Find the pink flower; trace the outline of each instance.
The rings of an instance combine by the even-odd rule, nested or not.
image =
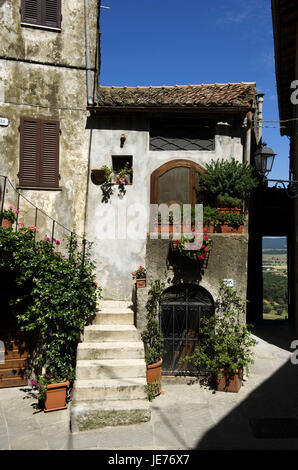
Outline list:
[[[20,233],[25,234],[26,234],[26,231],[23,231]]]
[[[11,205],[10,204],[9,209],[13,210],[14,208],[15,207]]]
[[[55,243],[58,245],[60,245],[60,240],[56,239],[58,240],[55,240]]]
[[[36,230],[36,226],[33,225],[29,227],[31,231],[32,229],[33,231]]]
[[[23,222],[19,222],[18,224],[20,227],[24,227],[24,223]]]
[[[16,214],[20,214],[18,213],[21,211],[17,210],[15,212]]]

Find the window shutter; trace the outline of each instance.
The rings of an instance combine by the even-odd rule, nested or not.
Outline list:
[[[50,27],[54,27],[59,28],[61,27],[61,0],[42,0],[43,4],[42,13],[42,25]]]
[[[36,24],[40,24],[41,20],[41,0],[22,0],[21,5],[21,21],[25,23]]]
[[[43,187],[59,187],[59,122],[55,121],[41,121],[41,155],[39,167],[40,180],[39,185]]]
[[[39,123],[37,119],[21,118],[20,139],[20,166],[19,179],[20,185],[29,186],[38,186],[38,160],[40,140],[39,135]]]

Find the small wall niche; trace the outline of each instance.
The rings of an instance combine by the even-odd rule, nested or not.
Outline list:
[[[123,156],[113,155],[112,158],[112,167],[115,174],[119,174],[121,170],[126,169],[124,168],[132,169],[133,167],[133,157],[130,155]],[[132,184],[133,180],[133,172],[131,169],[131,171],[128,176],[129,176],[129,180],[127,184]]]

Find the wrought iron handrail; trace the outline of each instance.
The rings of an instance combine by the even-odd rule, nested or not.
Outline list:
[[[88,241],[85,236],[81,236],[72,230],[66,227],[62,224],[49,215],[44,211],[38,207],[17,190],[7,176],[1,175],[0,174],[0,178],[3,178],[3,189],[0,185],[0,195],[1,199],[0,210],[0,227],[2,222],[3,218],[5,199],[8,183],[12,189],[17,195],[17,211],[15,225],[15,232],[18,228],[19,217],[20,199],[23,199],[35,209],[35,225],[37,228],[38,218],[38,214],[39,212],[45,216],[52,221],[51,237],[50,238],[51,243],[52,247],[55,239],[55,231],[56,225],[60,227],[70,234],[70,249],[74,237],[78,238],[82,240],[83,260],[85,256],[86,245]],[[36,231],[34,236],[36,239]]]

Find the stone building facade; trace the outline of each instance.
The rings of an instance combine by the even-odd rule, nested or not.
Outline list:
[[[194,264],[181,265],[171,258],[169,240],[150,236],[149,215],[150,202],[157,204],[171,200],[186,203],[193,203],[193,186],[181,195],[181,188],[194,173],[194,187],[197,183],[196,178],[210,160],[235,158],[239,162],[250,162],[252,141],[251,118],[257,109],[257,91],[254,83],[240,83],[163,87],[99,87],[96,107],[90,107],[90,125],[93,129],[90,166],[91,172],[106,165],[111,168],[120,163],[133,165],[132,184],[124,186],[125,190],[122,194],[117,184],[112,185],[107,200],[100,184],[94,181],[89,186],[87,212],[87,238],[94,242],[94,255],[97,261],[97,274],[105,299],[124,300],[134,299],[136,306],[136,324],[142,330],[145,323],[145,306],[151,282],[157,279],[162,280],[167,288],[183,284],[195,285],[206,290],[214,300],[217,296],[220,279],[229,279],[242,296],[246,299],[247,276],[248,220],[241,234],[211,233],[212,248],[207,267],[202,274]],[[147,287],[134,292],[134,283],[131,274],[140,264],[147,268]],[[166,194],[162,200],[162,178],[167,188]],[[196,137],[190,136],[192,126],[196,126]]]
[[[24,0],[13,1],[0,0],[0,116],[5,124],[0,127],[0,174],[8,177],[13,186],[19,189],[21,194],[54,219],[82,235],[84,230],[90,130],[86,128],[87,114],[86,106],[93,103],[94,84],[98,74],[98,22],[99,8],[97,0],[57,1],[52,2]],[[34,220],[33,209],[22,200],[24,205],[20,207],[20,218],[26,214],[26,220]],[[4,204],[16,204],[16,194],[10,188]],[[44,221],[38,220],[38,226],[45,224],[44,231],[49,229]]]

